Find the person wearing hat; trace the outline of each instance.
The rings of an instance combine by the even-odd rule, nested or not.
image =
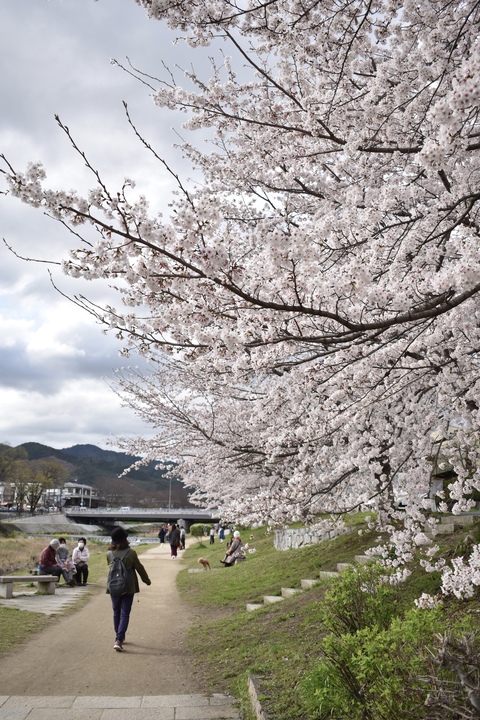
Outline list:
[[[56,554],[61,542],[57,539],[52,539],[47,547],[42,552],[40,556],[38,568],[41,575],[52,575],[60,578],[61,574],[64,577],[65,581],[70,587],[74,587],[75,583],[71,577],[70,578],[67,570],[61,568],[57,563]]]
[[[225,554],[224,560],[219,561],[226,566],[230,566],[234,564],[238,560],[245,560],[245,554],[243,548],[241,536],[239,531],[235,531],[233,534],[233,539]]]
[[[115,634],[114,651],[121,652],[124,650],[123,645],[129,621],[134,595],[140,591],[137,573],[146,585],[152,585],[145,568],[140,561],[136,552],[129,545],[127,537],[127,533],[122,527],[116,527],[111,534],[111,542],[107,556],[107,561],[109,565],[113,563],[113,557],[123,557],[123,561],[126,568],[131,577],[131,587],[129,592],[119,596],[111,596],[111,600],[113,612],[113,619]],[[129,550],[124,554],[127,549]]]

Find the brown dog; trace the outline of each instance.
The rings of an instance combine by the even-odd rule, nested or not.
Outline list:
[[[211,567],[209,561],[204,558],[200,557],[199,559],[198,557],[198,563],[202,565],[204,570],[211,570]]]

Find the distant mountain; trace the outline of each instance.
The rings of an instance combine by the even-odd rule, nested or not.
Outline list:
[[[155,462],[132,471],[127,476],[119,477],[125,469],[140,459],[139,457],[109,450],[105,450],[93,445],[77,445],[63,449],[57,449],[34,442],[27,442],[19,446],[26,450],[29,461],[43,458],[56,459],[70,469],[70,479],[96,487],[107,504],[125,504],[136,505],[169,504],[173,507],[189,506],[187,490],[179,480],[166,478],[165,472],[155,469]]]
[[[70,455],[77,458],[96,458],[103,461],[110,460],[113,462],[121,462],[129,464],[133,461],[136,461],[131,459],[135,456],[130,456],[124,453],[114,451],[104,450],[96,446],[89,444],[83,444],[81,445],[77,445],[61,450],[62,453]]]

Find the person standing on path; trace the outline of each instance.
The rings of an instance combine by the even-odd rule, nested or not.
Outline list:
[[[167,529],[165,525],[163,523],[158,534],[158,536],[160,544],[164,544],[165,540],[165,537],[167,533]]]
[[[115,558],[123,557],[124,564],[131,578],[131,584],[128,592],[119,596],[111,596],[115,637],[114,649],[118,652],[123,652],[123,645],[128,627],[134,595],[140,591],[137,573],[139,574],[143,582],[147,585],[152,585],[149,577],[143,565],[140,561],[136,552],[129,545],[127,534],[123,528],[117,527],[111,533],[111,542],[107,556],[107,561],[110,566]]]
[[[180,544],[180,530],[174,522],[169,525],[169,540],[171,551],[171,558],[177,558],[177,551]]]

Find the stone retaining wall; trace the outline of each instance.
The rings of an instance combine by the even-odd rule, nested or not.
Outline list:
[[[278,530],[274,531],[274,545],[275,549],[283,551],[293,549],[309,546],[327,540],[332,539],[341,534],[345,534],[351,532],[354,528],[333,528],[329,531],[325,532],[321,532],[306,528]]]

